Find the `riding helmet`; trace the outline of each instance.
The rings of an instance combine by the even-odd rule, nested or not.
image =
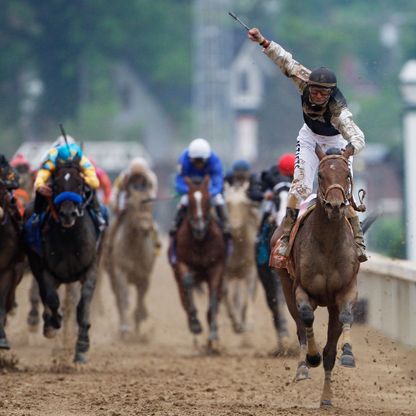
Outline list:
[[[211,155],[211,148],[209,144],[205,139],[201,138],[197,138],[192,141],[189,146],[188,151],[189,157],[192,159],[208,159]]]
[[[335,88],[337,84],[336,76],[334,72],[328,68],[324,67],[320,67],[313,70],[309,76],[308,85],[320,87],[325,88]]]
[[[249,163],[245,160],[238,160],[234,162],[232,166],[232,171],[235,172],[245,171],[244,172],[250,171],[251,167]]]
[[[296,157],[295,154],[291,153],[286,153],[282,155],[281,156],[278,161],[278,169],[280,173],[284,176],[288,176],[290,177],[294,175],[295,161]]]
[[[71,144],[58,146],[58,153],[57,158],[63,161],[67,161],[75,159],[77,157],[82,158],[83,154],[82,150],[78,144],[75,143]]]

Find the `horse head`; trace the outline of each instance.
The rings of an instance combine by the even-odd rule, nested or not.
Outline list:
[[[202,240],[206,235],[211,220],[210,211],[210,196],[208,188],[210,179],[209,176],[205,176],[202,181],[193,180],[186,176],[185,181],[188,186],[188,196],[189,204],[187,214],[193,236],[198,240]]]
[[[249,181],[239,182],[233,186],[226,185],[225,190],[225,196],[229,217],[229,224],[232,235],[236,238],[242,237],[247,226],[253,218],[252,211],[252,204],[247,195],[247,191],[249,186]]]
[[[352,149],[348,147],[345,151],[333,148],[324,153],[320,146],[316,145],[315,151],[319,159],[318,180],[318,199],[320,203],[324,208],[329,219],[339,220],[346,214],[347,204],[351,197],[352,179],[349,163],[349,158],[352,154]]]
[[[75,223],[78,217],[83,216],[84,185],[84,180],[81,173],[80,158],[76,158],[72,161],[63,163],[59,162],[57,164],[55,173],[53,179],[53,190],[54,200],[53,200],[58,216],[60,222],[64,228],[71,228]]]

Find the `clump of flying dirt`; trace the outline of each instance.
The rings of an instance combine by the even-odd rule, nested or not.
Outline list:
[[[18,357],[15,354],[8,351],[1,351],[0,354],[0,372],[5,373],[9,372],[10,371],[18,371],[19,369],[18,367],[19,361]]]
[[[76,366],[73,364],[72,359],[73,349],[61,347],[57,347],[52,350],[52,364],[49,370],[54,373],[73,373],[77,371]]]

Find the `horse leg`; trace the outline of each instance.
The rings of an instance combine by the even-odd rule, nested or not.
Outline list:
[[[285,269],[280,269],[278,273],[286,302],[289,311],[296,324],[297,330],[297,335],[300,347],[298,365],[295,377],[296,382],[309,378],[309,369],[306,361],[307,349],[307,340],[305,327],[299,315],[296,303],[294,284],[293,280]]]
[[[311,367],[318,367],[320,364],[322,359],[317,347],[314,335],[313,327],[314,317],[314,310],[316,306],[311,300],[307,294],[299,284],[295,290],[295,295],[299,316],[303,323],[305,327],[306,334],[307,340],[307,351],[306,358],[307,364]]]
[[[194,334],[199,334],[202,332],[202,328],[200,322],[197,317],[197,311],[194,303],[193,296],[194,279],[188,267],[183,263],[179,262],[175,265],[174,272],[175,276],[178,286],[181,302],[187,315],[188,319],[188,323],[190,331]]]
[[[14,275],[13,271],[9,269],[2,273],[0,281],[0,349],[10,349],[8,341],[6,337],[5,329],[7,310],[7,302],[9,295],[10,291],[12,288]]]
[[[336,303],[340,312],[339,319],[342,325],[342,354],[340,360],[341,365],[346,367],[353,368],[355,367],[355,359],[352,352],[352,343],[350,334],[353,321],[353,308],[356,302],[358,294],[356,279],[353,279],[351,283],[346,290],[336,298]]]
[[[328,308],[329,316],[328,328],[326,345],[323,351],[323,364],[325,373],[324,384],[321,400],[321,406],[332,406],[332,398],[331,377],[333,368],[335,363],[336,355],[337,343],[342,331],[342,327],[338,317],[338,311],[336,307]]]
[[[149,285],[149,276],[141,276],[136,283],[137,291],[137,306],[135,312],[135,329],[137,334],[139,333],[140,327],[141,322],[145,320],[148,315],[146,306],[144,301]]]
[[[59,312],[60,302],[57,290],[59,284],[57,284],[53,276],[48,271],[44,270],[38,280],[40,296],[44,307],[43,317],[44,323],[43,333],[46,338],[54,338],[57,330],[61,328],[62,318],[61,314]]]
[[[90,306],[96,283],[96,264],[93,264],[87,272],[84,280],[82,283],[81,296],[77,308],[77,321],[79,330],[76,345],[74,360],[75,363],[85,363],[87,360],[86,353],[89,349],[90,342],[89,340],[90,318]]]
[[[207,313],[207,318],[209,326],[208,348],[213,351],[217,350],[218,344],[218,325],[217,318],[221,293],[221,289],[224,270],[223,265],[218,265],[209,270],[208,271],[209,303],[209,307]]]
[[[116,265],[112,265],[112,266],[109,270],[109,274],[112,288],[115,295],[117,308],[119,315],[119,330],[122,338],[130,331],[130,327],[128,318],[129,300],[129,284],[124,271],[119,269]]]
[[[39,303],[40,301],[39,288],[38,284],[34,278],[32,278],[32,281],[29,294],[29,299],[31,307],[27,318],[27,322],[31,331],[36,332],[39,324]]]
[[[242,326],[238,319],[234,303],[233,298],[235,294],[238,289],[236,279],[234,275],[232,279],[229,275],[224,279],[224,287],[223,291],[224,299],[228,315],[231,321],[233,329],[235,333],[242,333]]]

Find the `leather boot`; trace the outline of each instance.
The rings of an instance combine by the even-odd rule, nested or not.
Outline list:
[[[225,205],[216,205],[215,207],[217,215],[221,223],[221,225],[223,229],[223,233],[226,240],[231,238],[231,235],[229,223],[227,211]]]
[[[365,245],[363,232],[361,226],[358,215],[355,215],[351,217],[350,216],[349,220],[353,230],[357,251],[358,259],[360,262],[364,262],[368,260],[368,258],[366,254],[366,247]]]
[[[187,207],[183,205],[181,205],[178,210],[175,217],[173,224],[170,229],[169,231],[169,235],[172,237],[175,236],[184,218],[186,213]]]
[[[279,240],[279,249],[278,253],[280,256],[287,257],[287,252],[289,241],[291,231],[297,219],[299,213],[299,209],[287,207],[286,210],[286,215],[282,221],[283,233]]]

